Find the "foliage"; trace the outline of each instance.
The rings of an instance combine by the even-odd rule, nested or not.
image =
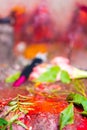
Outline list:
[[[45,72],[40,75],[39,78],[36,79],[36,82],[40,82],[43,83],[41,82],[51,83],[56,81],[57,79],[58,74],[59,75],[61,82],[66,83],[70,83],[70,77],[67,71],[63,70],[58,66],[53,66],[50,68]]]
[[[26,130],[27,128],[27,127],[24,123],[19,120],[19,117],[24,114],[24,115],[28,113],[30,111],[28,110],[33,110],[32,106],[35,105],[29,100],[31,99],[27,96],[18,95],[18,96],[10,101],[8,105],[9,107],[7,111],[5,112],[3,116],[4,118],[0,118],[0,130],[7,130],[5,129],[9,127],[10,130],[12,130],[12,125],[15,124],[19,125],[25,128]],[[6,121],[5,118],[8,117],[8,116],[10,113],[14,113],[10,116],[12,116],[10,120]]]
[[[63,70],[62,69],[60,76],[60,78],[63,83],[68,83],[66,84],[70,83],[71,79],[70,81],[70,77],[67,71]]]
[[[80,80],[74,79],[74,81],[73,79],[71,83],[75,86],[74,87],[75,91],[76,91],[80,94],[86,97],[86,87],[84,83]]]
[[[19,77],[20,76],[20,72],[18,72],[6,78],[5,82],[10,83],[15,82]]]
[[[74,122],[74,115],[73,104],[71,103],[68,107],[63,110],[60,115],[59,126],[59,130],[62,130],[65,126],[69,124],[73,124]]]
[[[84,111],[80,113],[86,115],[87,115],[87,98],[79,94],[73,93],[72,93],[68,95],[67,100],[69,102],[71,102],[77,105],[81,105],[82,106]]]

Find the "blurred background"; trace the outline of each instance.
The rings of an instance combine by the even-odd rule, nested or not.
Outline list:
[[[37,53],[48,53],[48,58],[53,57],[57,55],[61,55],[69,58],[73,64],[80,67],[84,66],[84,68],[86,67],[85,63],[86,61],[82,60],[86,58],[87,42],[87,0],[66,0],[68,1],[62,0],[35,0],[13,0],[15,1],[9,0],[10,1],[5,0],[1,0],[0,3],[0,63],[5,62],[5,63],[10,62],[16,61],[18,57],[22,57],[22,62],[24,57],[26,59],[31,59],[35,57]],[[79,59],[79,65],[77,64]]]

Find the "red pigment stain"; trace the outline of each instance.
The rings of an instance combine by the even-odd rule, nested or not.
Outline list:
[[[47,100],[43,100],[39,101],[37,100],[35,101],[34,99],[34,107],[33,105],[34,110],[30,110],[29,112],[29,116],[31,114],[37,114],[38,112],[45,113],[43,112],[48,112],[54,114],[58,114],[59,113],[66,108],[68,104],[67,103],[66,101],[60,101],[60,100],[56,102],[56,101],[52,99],[52,102],[50,98],[50,100],[45,99]]]
[[[81,121],[79,125],[77,126],[77,130],[87,130],[87,118],[83,118],[82,120],[81,118]]]

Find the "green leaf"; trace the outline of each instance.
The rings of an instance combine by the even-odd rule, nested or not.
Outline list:
[[[16,108],[17,108],[17,105],[13,105],[15,106],[11,106],[8,110],[9,111],[6,111],[4,115],[6,116],[8,114]]]
[[[1,130],[7,130],[7,125],[3,125],[5,126],[1,126],[0,129]]]
[[[9,122],[11,123],[9,124],[11,124],[17,120],[19,116],[17,113],[16,115],[11,118]]]
[[[28,129],[26,125],[20,121],[19,120],[15,122],[16,124],[21,126],[26,129]]]
[[[17,101],[13,100],[9,102],[9,106],[12,106],[17,104]]]
[[[73,124],[74,122],[74,113],[73,104],[71,103],[70,105],[61,112],[59,122],[59,130],[62,130],[65,126],[69,124]]]
[[[68,83],[66,84],[70,83],[71,79],[70,81],[70,77],[67,71],[63,70],[62,70],[60,74],[60,78],[63,83]]]
[[[8,123],[5,119],[1,118],[0,119],[0,126],[3,126],[8,124]]]
[[[79,94],[72,93],[68,95],[67,100],[69,102],[76,103],[74,104],[81,105],[83,107],[84,111],[87,111],[87,98]]]
[[[57,75],[60,70],[61,69],[57,66],[52,66],[54,67],[49,68],[47,71],[40,75],[38,79],[37,78],[37,82],[55,82],[56,80]]]
[[[20,107],[19,108],[20,112],[24,112],[22,113],[26,114],[30,111],[26,110],[25,110]]]
[[[5,82],[10,83],[15,82],[19,77],[20,76],[20,72],[18,72],[6,78]]]
[[[12,128],[12,124],[10,124],[10,130],[14,130]]]
[[[84,111],[80,113],[84,116],[87,116],[87,111]]]
[[[80,80],[75,79],[71,81],[73,82],[72,83],[75,90],[76,91],[82,95],[86,97],[86,87],[84,83],[85,82],[83,82]]]

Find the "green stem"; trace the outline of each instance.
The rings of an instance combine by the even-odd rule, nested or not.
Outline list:
[[[73,77],[76,78],[87,78],[87,71],[82,70],[75,68],[74,67],[73,73]]]

